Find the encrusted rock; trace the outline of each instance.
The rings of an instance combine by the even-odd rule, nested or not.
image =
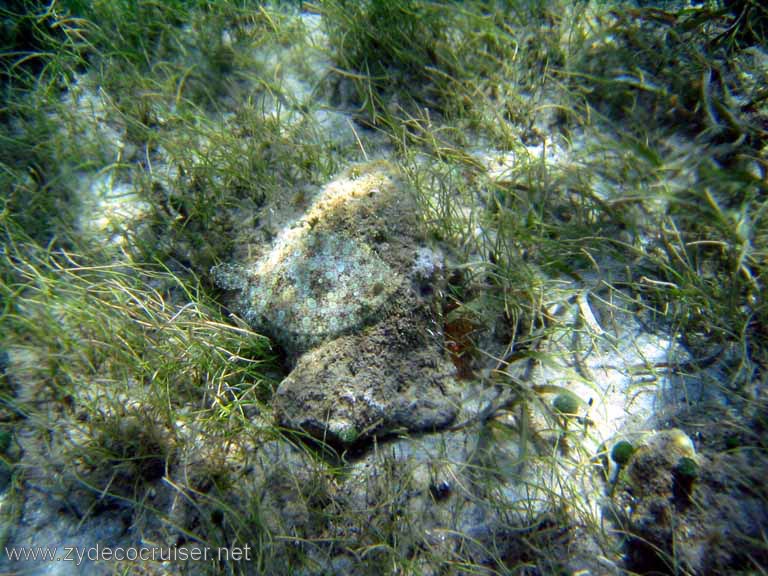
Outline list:
[[[340,234],[309,232],[270,253],[268,257],[256,264],[243,295],[247,304],[243,311],[246,319],[251,325],[267,328],[289,350],[304,350],[327,339],[355,329],[375,317],[402,280],[366,243]]]
[[[231,264],[214,268],[214,277],[221,287],[238,292],[234,305],[251,325],[273,337],[294,357],[329,339],[352,332],[383,317],[386,303],[402,283],[408,262],[401,251],[393,249],[386,240],[391,237],[403,241],[398,231],[398,220],[408,221],[410,217],[395,206],[397,188],[392,177],[377,164],[366,173],[355,172],[352,177],[339,179],[327,186],[299,221],[285,227],[265,255],[252,264]]]
[[[443,359],[437,343],[425,337],[425,318],[418,315],[405,316],[395,312],[386,320],[360,334],[345,336],[329,342],[302,356],[294,370],[280,385],[275,400],[275,411],[279,424],[290,428],[302,430],[334,444],[349,445],[366,436],[379,433],[384,434],[400,429],[415,431],[429,431],[446,426],[454,420],[457,409],[445,393],[453,380],[454,367]]]
[[[278,387],[274,407],[278,424],[300,430],[339,445],[350,445],[375,434],[387,434],[396,430],[425,431],[450,425],[458,411],[450,396],[455,369],[444,357],[442,340],[436,327],[432,300],[443,274],[442,255],[422,244],[414,206],[386,163],[373,163],[355,168],[323,189],[300,220],[285,225],[271,246],[255,262],[221,266],[213,271],[219,285],[234,292],[233,305],[253,327],[270,335],[284,347],[295,369]]]
[[[673,564],[681,572],[695,574],[728,574],[737,572],[736,567],[763,565],[767,554],[757,543],[761,537],[760,526],[765,526],[768,519],[755,487],[761,486],[766,463],[765,455],[747,450],[706,456],[695,452],[691,439],[678,428],[660,432],[647,440],[634,454],[623,477],[619,481],[614,508],[623,530],[627,531],[627,567],[634,573],[666,573]],[[695,461],[697,470],[696,479],[689,478],[683,487],[679,471],[681,461]]]

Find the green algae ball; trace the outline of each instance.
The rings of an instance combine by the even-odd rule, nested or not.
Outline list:
[[[573,415],[578,413],[580,404],[579,398],[572,394],[564,393],[559,395],[554,399],[553,404],[554,409],[561,414],[566,415]]]
[[[692,458],[686,457],[681,457],[678,461],[674,469],[675,474],[682,480],[692,482],[699,476],[699,466]]]
[[[355,442],[359,437],[359,433],[353,425],[349,425],[344,427],[338,431],[338,437],[340,441],[346,444],[351,444]]]
[[[12,438],[11,433],[6,430],[0,430],[0,454],[5,454],[10,447]]]
[[[731,434],[725,438],[725,445],[727,450],[733,450],[737,449],[741,447],[741,440],[739,436],[735,434]]]
[[[13,477],[13,468],[3,460],[0,460],[0,494],[6,491],[9,486],[11,485]]]
[[[611,454],[611,459],[620,466],[623,466],[627,464],[631,458],[635,450],[634,446],[629,441],[620,441],[614,445]]]

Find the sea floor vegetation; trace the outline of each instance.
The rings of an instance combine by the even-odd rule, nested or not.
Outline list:
[[[174,559],[90,558],[83,563],[53,562],[60,573],[125,574],[671,574],[764,574],[768,569],[768,301],[768,9],[758,0],[649,1],[567,0],[319,0],[311,2],[236,0],[9,0],[0,7],[0,542],[0,572],[48,574],[52,562],[11,556],[67,546],[173,551]]]

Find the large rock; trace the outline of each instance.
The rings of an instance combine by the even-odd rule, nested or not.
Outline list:
[[[233,305],[254,328],[267,333],[281,344],[293,359],[322,342],[354,331],[383,317],[386,304],[401,285],[415,258],[414,237],[413,211],[404,207],[406,201],[395,181],[378,163],[363,173],[361,169],[328,185],[300,219],[286,224],[267,251],[256,262],[221,266],[214,269],[214,277],[219,285],[236,293]]]
[[[353,330],[378,316],[383,306],[401,282],[401,277],[395,272],[365,243],[342,234],[309,232],[288,248],[262,262],[248,293],[250,305],[245,317],[251,324],[268,326],[288,348],[302,350],[327,339]]]
[[[458,412],[450,397],[455,369],[443,352],[443,341],[432,300],[443,278],[443,257],[423,244],[414,205],[386,163],[373,163],[356,167],[324,188],[300,219],[285,224],[275,241],[253,262],[218,267],[213,271],[218,284],[234,293],[232,304],[253,327],[273,337],[286,351],[293,371],[280,385],[274,402],[278,424],[341,445],[353,444],[375,434],[387,434],[397,430],[425,431],[447,426]]]
[[[447,395],[452,387],[454,367],[443,359],[439,343],[426,336],[428,315],[411,310],[411,315],[392,313],[387,319],[361,333],[335,339],[302,356],[293,372],[280,384],[275,400],[275,413],[279,423],[289,428],[298,429],[336,445],[348,445],[373,434],[386,434],[402,429],[413,431],[430,431],[444,427],[453,421],[458,410]]]

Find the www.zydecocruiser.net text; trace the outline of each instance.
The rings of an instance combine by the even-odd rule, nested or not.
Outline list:
[[[172,562],[199,561],[251,561],[251,545],[246,544],[241,547],[237,546],[226,548],[194,547],[111,547],[98,545],[90,547],[74,546],[48,547],[5,547],[6,558],[11,561],[23,561],[74,562],[77,567],[86,561]]]

